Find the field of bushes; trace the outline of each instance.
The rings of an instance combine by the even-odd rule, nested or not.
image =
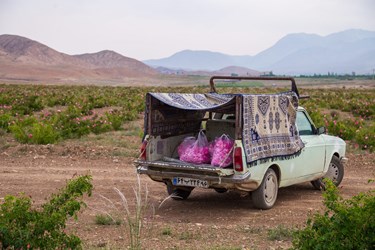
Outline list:
[[[144,108],[144,99],[147,92],[185,92],[206,93],[210,89],[203,87],[173,87],[175,88],[79,86],[10,85],[0,84],[0,150],[6,149],[8,138],[12,137],[22,144],[57,144],[68,139],[77,139],[92,134],[103,134],[110,131],[123,130],[131,120],[140,125]],[[6,196],[0,204],[0,239],[0,247],[52,249],[62,246],[80,249],[83,243],[78,236],[66,234],[66,221],[77,213],[85,205],[80,199],[84,192],[92,193],[91,175],[70,182],[47,202],[37,209],[32,206],[31,196]],[[326,208],[323,215],[315,214],[308,219],[306,227],[302,230],[286,228],[281,224],[274,229],[267,229],[270,239],[273,233],[278,237],[286,235],[287,241],[291,241],[292,234],[296,235],[293,241],[294,249],[370,249],[373,245],[374,205],[373,192],[366,194],[361,193],[346,201],[338,195],[338,190],[332,186],[323,195]],[[369,155],[369,159],[374,154],[362,154],[362,152],[373,152],[375,147],[375,89],[347,88],[326,89],[300,88],[301,95],[310,95],[309,99],[300,99],[300,105],[305,107],[317,126],[325,126],[330,134],[338,136],[347,141],[350,149],[361,155]],[[141,249],[141,229],[142,215],[134,219],[129,215],[122,221],[116,221],[112,218],[95,216],[95,230],[103,234],[96,225],[125,223],[129,229],[130,249]],[[172,221],[172,226],[161,223],[162,237],[169,237],[173,242],[190,241],[195,237],[202,242],[206,237],[193,235],[190,231],[183,232],[179,237]],[[249,89],[242,86],[219,88],[220,93],[272,93],[284,91],[286,89],[262,88],[255,85]],[[32,173],[36,168],[25,168],[20,169],[4,170],[4,173],[12,173],[24,177],[26,169]],[[280,208],[270,212],[269,216],[282,215],[285,207],[280,203]],[[108,238],[118,229],[114,225],[106,236]],[[243,249],[243,247],[224,247],[208,249]],[[372,166],[364,162],[361,171],[367,168],[372,170]],[[179,223],[181,214],[177,212],[174,215]],[[152,193],[161,197],[157,187]],[[209,211],[204,208],[199,207],[198,212]],[[92,224],[81,222],[83,228]],[[356,172],[355,178],[360,178],[360,172]],[[366,180],[374,178],[365,174]],[[303,215],[307,206],[302,206]],[[251,229],[259,233],[262,229]],[[350,186],[355,186],[351,178]],[[169,208],[166,213],[171,217]],[[109,163],[112,168],[115,161]],[[102,185],[98,185],[98,189],[103,189]],[[289,213],[294,207],[288,207]],[[98,243],[94,246],[106,246]],[[40,192],[40,185],[35,188]],[[193,213],[186,216],[195,217]],[[297,191],[290,189],[288,193]],[[284,203],[288,201],[284,195]],[[240,205],[237,211],[242,211]],[[162,211],[158,216],[164,216]],[[257,237],[255,232],[251,237]],[[89,242],[90,247],[95,243]],[[34,156],[34,160],[40,159]]]
[[[161,92],[195,92],[206,93],[208,89],[200,87],[155,88],[109,87],[87,86],[53,86],[31,85],[0,85],[0,133],[11,133],[18,142],[30,144],[53,144],[65,139],[78,138],[91,133],[97,134],[120,129],[124,123],[137,119],[144,110],[144,98],[146,93],[154,91]],[[304,99],[300,102],[308,111],[317,126],[325,126],[330,134],[339,136],[350,143],[355,148],[373,151],[375,146],[375,123],[373,122],[375,113],[375,89],[332,89],[328,90],[316,89],[301,89],[302,95],[309,95],[311,99]],[[281,89],[237,88],[221,88],[219,92],[252,93],[283,91]]]

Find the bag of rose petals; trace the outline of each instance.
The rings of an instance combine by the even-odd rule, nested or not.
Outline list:
[[[198,164],[205,164],[210,163],[211,159],[211,157],[209,151],[209,145],[206,137],[202,130],[200,131],[196,140],[190,145],[180,152],[180,160],[191,163]]]
[[[214,144],[212,156],[211,165],[221,167],[226,167],[232,164],[233,156],[233,152],[234,140],[233,140],[228,136],[224,134],[222,136],[216,139]]]
[[[181,157],[181,156],[186,150],[188,148],[196,141],[195,137],[191,136],[192,137],[188,137],[184,138],[184,139],[178,147],[178,149],[177,149],[179,157]]]

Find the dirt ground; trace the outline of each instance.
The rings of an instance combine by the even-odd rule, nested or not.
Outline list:
[[[120,198],[113,189],[115,187],[122,191],[132,208],[135,200],[133,189],[137,181],[135,169],[132,164],[139,142],[139,136],[126,134],[126,130],[83,140],[78,140],[43,146],[20,145],[11,138],[5,138],[0,142],[4,144],[0,149],[0,196],[1,200],[6,194],[15,194],[23,192],[31,196],[37,206],[43,203],[47,197],[65,185],[66,180],[77,174],[92,173],[94,188],[93,196],[83,198],[88,206],[79,214],[78,221],[70,220],[68,224],[68,230],[77,234],[83,240],[85,249],[126,249],[129,244],[126,223],[119,225],[98,225],[95,221],[95,216],[105,211],[115,218],[119,218],[125,216],[121,209]],[[141,187],[148,190],[150,208],[144,219],[144,230],[142,236],[142,245],[144,249],[285,249],[291,246],[291,237],[282,237],[281,234],[303,226],[310,213],[323,209],[321,192],[313,189],[310,182],[280,189],[278,199],[274,208],[266,211],[255,209],[252,204],[251,197],[232,192],[220,194],[212,190],[195,189],[187,201],[178,201],[168,199],[160,206],[162,202],[167,196],[165,185],[151,181],[147,176],[141,176]],[[340,187],[342,195],[347,198],[362,192],[375,188],[375,184],[367,181],[375,176],[375,154],[353,151],[347,154],[349,161],[346,167],[344,179]],[[123,144],[103,143],[107,136],[115,141],[123,141]],[[111,207],[111,203],[102,197],[106,197],[114,203],[119,211]],[[276,240],[271,237],[272,232],[276,233]]]

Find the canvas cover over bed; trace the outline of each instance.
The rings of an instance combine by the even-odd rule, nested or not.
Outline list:
[[[203,117],[207,111],[222,113],[235,113],[236,105],[236,97],[241,96],[241,115],[242,141],[247,161],[247,163],[255,163],[257,160],[288,157],[298,155],[301,150],[304,146],[300,138],[296,124],[296,113],[298,105],[298,96],[293,92],[287,92],[278,94],[264,94],[260,95],[248,94],[219,94],[215,93],[199,94],[173,93],[148,93],[146,97],[145,128],[145,134],[165,136],[171,136],[181,134],[185,134],[199,131]]]

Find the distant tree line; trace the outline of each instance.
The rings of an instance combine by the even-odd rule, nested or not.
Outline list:
[[[368,79],[369,80],[374,79],[374,75],[366,74],[357,75],[353,70],[352,74],[340,74],[332,72],[328,72],[327,74],[318,74],[314,73],[313,75],[299,75],[300,78],[330,78],[344,80],[364,79]]]

